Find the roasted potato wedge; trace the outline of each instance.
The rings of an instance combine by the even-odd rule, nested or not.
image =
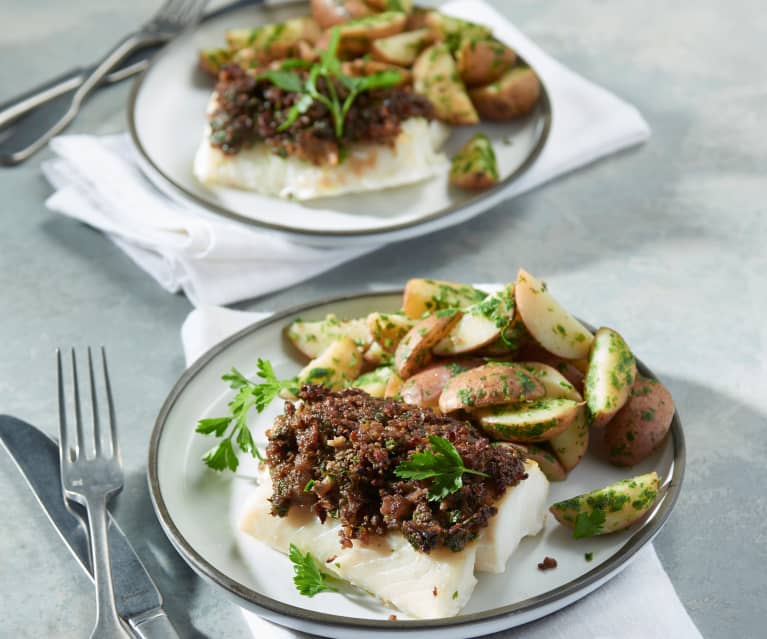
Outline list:
[[[456,355],[476,351],[499,339],[502,330],[512,323],[515,313],[515,305],[513,293],[513,286],[509,286],[477,303],[465,308],[464,314],[448,336],[435,346],[434,352],[438,355]]]
[[[478,418],[483,429],[495,439],[525,443],[546,441],[563,432],[574,422],[584,405],[573,400],[544,398],[533,401],[503,406],[496,406],[480,409],[473,414]]]
[[[620,481],[603,488],[553,504],[549,510],[560,523],[573,529],[573,537],[580,538],[612,533],[629,527],[646,513],[656,500],[659,488],[659,479],[656,471],[637,477]]]
[[[371,54],[375,59],[383,62],[406,67],[412,65],[421,51],[431,42],[431,33],[429,29],[425,28],[417,30],[404,32],[393,36],[376,40],[371,44]]]
[[[513,68],[496,81],[488,85],[471,89],[469,95],[477,113],[485,120],[498,121],[507,121],[522,117],[530,113],[535,106],[539,98],[541,90],[540,82],[536,74],[530,67],[520,67]]]
[[[203,71],[212,75],[216,76],[223,65],[231,61],[233,54],[231,50],[226,48],[213,48],[209,49],[201,49],[199,55],[199,68]]]
[[[459,125],[467,125],[479,123],[479,118],[464,86],[458,75],[454,60],[447,45],[440,42],[430,47],[421,53],[416,60],[413,67],[413,79],[416,92],[423,94],[432,102],[435,115],[438,119],[450,124]]]
[[[466,190],[475,191],[485,190],[495,185],[499,179],[496,156],[492,144],[487,136],[483,133],[478,133],[471,137],[452,159],[449,175],[449,181],[452,185]]]
[[[511,364],[491,363],[465,371],[451,378],[447,383],[439,399],[440,410],[445,413],[461,410],[472,411],[481,407],[504,405],[525,400],[532,400],[545,396],[545,390],[542,384],[531,374],[522,367]]]
[[[380,345],[384,350],[390,353],[394,353],[400,341],[415,324],[415,320],[403,314],[395,313],[383,313],[375,312],[368,315],[366,320],[368,329],[374,341]]]
[[[631,394],[626,404],[606,426],[604,441],[610,463],[621,466],[631,466],[640,462],[650,455],[664,440],[670,427],[675,410],[671,394],[659,381],[638,376],[631,390]]]
[[[373,397],[379,398],[383,398],[389,381],[394,373],[392,366],[384,366],[359,376],[347,385],[350,387],[363,390]]]
[[[425,25],[432,31],[433,39],[437,41],[445,42],[451,52],[456,52],[464,39],[483,39],[491,36],[491,31],[488,27],[467,21],[444,14],[438,11],[431,11],[424,18]]]
[[[366,318],[362,318],[347,320],[340,320],[333,314],[328,314],[324,320],[307,322],[301,319],[294,320],[286,330],[286,335],[297,349],[308,358],[316,358],[332,343],[344,336],[351,338],[363,352],[369,346],[373,339],[369,329]]]
[[[558,460],[547,447],[545,443],[540,445],[530,444],[524,444],[504,443],[500,445],[513,446],[522,452],[526,458],[531,459],[537,463],[544,474],[550,481],[562,481],[567,478],[567,473]]]
[[[234,29],[226,32],[225,36],[230,49],[238,51],[246,48],[249,53],[248,58],[254,63],[261,64],[297,54],[298,48],[298,43],[302,41],[312,43],[317,42],[321,36],[320,26],[310,17],[299,17],[280,23],[270,24],[251,29]]]
[[[362,0],[311,0],[312,16],[322,29],[325,29],[373,14],[375,12]]]
[[[517,354],[519,361],[531,362],[535,362],[548,365],[555,369],[582,395],[584,374],[579,366],[575,366],[575,362],[585,362],[583,370],[587,369],[587,360],[569,360],[558,357],[531,340],[527,343],[525,343]]]
[[[441,393],[450,379],[472,368],[483,364],[484,360],[477,358],[467,358],[444,362],[433,363],[406,380],[401,388],[400,395],[405,403],[421,407],[438,408]]]
[[[459,320],[462,314],[460,310],[451,311],[447,310],[430,315],[416,323],[413,327],[402,339],[397,347],[394,357],[394,365],[397,373],[402,379],[407,379],[430,363],[432,356],[432,349],[441,339],[445,337]]]
[[[584,385],[584,393],[592,425],[598,427],[606,425],[628,400],[636,375],[636,361],[630,349],[623,338],[614,330],[603,327],[598,329],[594,338],[589,357],[589,363]]]
[[[504,75],[514,64],[517,58],[516,53],[510,48],[493,38],[478,39],[474,38],[464,38],[461,43],[456,54],[457,68],[461,78],[467,87],[483,86],[493,83]]]
[[[407,281],[403,298],[403,311],[406,316],[413,319],[421,319],[425,313],[431,313],[449,308],[466,308],[481,301],[487,297],[487,293],[468,285],[447,281],[419,278],[414,278]]]
[[[532,375],[544,386],[546,397],[571,399],[580,402],[584,400],[578,391],[562,374],[553,367],[539,362],[529,362],[521,361],[516,363]]]
[[[581,460],[588,450],[589,440],[589,425],[588,414],[584,404],[570,426],[561,433],[552,437],[549,443],[553,452],[566,472],[570,472]]]
[[[362,53],[369,50],[372,41],[398,34],[404,30],[407,18],[404,13],[397,11],[387,11],[382,13],[376,13],[344,23],[338,27],[340,36],[339,48],[345,51]]]
[[[524,270],[520,268],[515,287],[515,299],[519,313],[525,326],[533,338],[549,352],[566,359],[577,359],[586,357],[589,353],[593,338],[590,331],[564,309],[554,298],[548,290],[545,283],[535,278]]]
[[[299,385],[306,384],[321,384],[333,390],[339,390],[343,388],[351,381],[356,379],[360,374],[362,366],[362,355],[356,343],[350,337],[344,336],[333,342],[317,357],[298,373],[298,379]]]

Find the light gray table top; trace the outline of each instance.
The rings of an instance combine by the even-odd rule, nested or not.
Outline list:
[[[399,284],[414,274],[469,281],[511,280],[519,265],[548,280],[563,302],[580,316],[615,327],[671,388],[688,436],[688,468],[682,497],[655,546],[682,600],[705,637],[763,637],[762,612],[766,599],[767,435],[767,193],[764,115],[767,101],[762,70],[767,32],[760,2],[703,0],[628,2],[519,1],[494,3],[555,57],[637,105],[654,129],[650,143],[569,175],[461,226],[384,249],[313,280],[241,307],[273,309],[378,283]],[[58,345],[106,344],[111,356],[127,473],[125,490],[115,504],[116,516],[166,596],[168,610],[185,637],[246,637],[245,627],[235,607],[197,578],[170,547],[152,513],[145,478],[147,440],[158,408],[184,367],[178,329],[191,307],[185,298],[165,293],[98,232],[47,211],[43,203],[50,190],[38,170],[45,153],[20,168],[0,170],[2,217],[0,237],[0,412],[17,415],[52,433],[57,431],[53,350]],[[4,510],[0,548],[0,635],[17,637],[84,637],[92,629],[94,592],[38,508],[7,456],[0,452],[0,500]],[[2,3],[0,100],[56,73],[91,60],[160,4],[150,0],[85,2]],[[127,84],[103,91],[89,103],[71,131],[105,133],[123,130]]]

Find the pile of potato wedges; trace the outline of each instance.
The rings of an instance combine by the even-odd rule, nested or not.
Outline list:
[[[670,394],[660,382],[639,375],[632,351],[618,332],[604,326],[593,333],[555,300],[545,283],[521,269],[515,281],[492,295],[467,285],[426,279],[410,279],[405,288],[401,313],[371,312],[367,317],[341,320],[331,315],[319,322],[295,321],[285,331],[290,340],[310,361],[299,374],[299,383],[323,383],[335,389],[358,387],[376,397],[392,397],[410,404],[473,422],[493,440],[518,447],[524,455],[536,461],[550,481],[564,480],[588,451],[590,437],[599,437],[601,454],[612,464],[631,467],[645,459],[665,440],[675,411]],[[628,526],[652,504],[637,497],[626,506],[631,512],[622,519]],[[631,479],[644,490],[657,490],[658,476]],[[574,513],[553,511],[564,525],[575,525]],[[633,491],[629,483],[618,491]],[[644,505],[641,512],[630,503]]]

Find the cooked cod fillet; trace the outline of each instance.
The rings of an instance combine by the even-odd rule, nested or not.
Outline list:
[[[292,542],[303,552],[311,552],[324,571],[349,582],[416,618],[437,618],[455,616],[468,601],[477,582],[474,569],[500,573],[522,538],[540,531],[545,520],[548,482],[536,463],[528,460],[525,464],[528,478],[507,491],[498,504],[498,514],[492,518],[478,541],[455,553],[446,548],[435,549],[429,555],[415,550],[400,533],[390,533],[383,537],[372,538],[367,545],[355,540],[352,548],[342,548],[338,537],[339,523],[329,520],[323,525],[313,514],[292,509],[286,517],[271,516],[269,499],[273,491],[268,473],[262,475],[260,484],[245,507],[240,522],[240,529],[260,541],[286,554]]]
[[[445,155],[439,151],[450,131],[446,126],[436,121],[430,122],[423,118],[412,118],[403,122],[402,130],[393,147],[374,144],[359,144],[352,147],[347,158],[341,164],[320,166],[295,158],[282,158],[271,152],[264,143],[227,156],[209,143],[210,129],[206,129],[202,142],[195,156],[193,171],[198,180],[206,185],[221,185],[259,192],[268,195],[304,200],[353,192],[383,189],[425,180],[448,168],[449,163]]]

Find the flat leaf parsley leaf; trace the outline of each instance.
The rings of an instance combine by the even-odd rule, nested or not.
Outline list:
[[[431,434],[428,438],[432,449],[414,453],[409,459],[400,463],[395,469],[395,473],[398,477],[417,480],[432,479],[429,489],[429,500],[438,501],[450,494],[457,492],[463,486],[462,477],[464,473],[472,474],[484,477],[489,477],[485,473],[465,467],[462,459],[455,447],[448,439]]]
[[[301,595],[312,597],[317,594],[324,591],[336,591],[338,590],[327,582],[329,578],[320,571],[312,555],[308,551],[305,555],[291,542],[289,550],[289,559],[293,564],[294,576],[293,580],[297,590]]]
[[[247,423],[248,412],[254,407],[260,413],[285,389],[295,394],[297,387],[296,379],[278,380],[270,362],[259,358],[257,365],[258,376],[266,381],[259,384],[248,379],[235,368],[221,377],[238,392],[228,405],[230,412],[227,416],[199,420],[196,429],[198,433],[223,438],[218,444],[207,452],[202,458],[205,464],[216,471],[230,470],[235,472],[239,464],[234,444],[242,451],[264,461],[262,456],[255,443]]]
[[[606,517],[604,510],[600,509],[594,509],[588,514],[584,512],[579,513],[576,518],[573,535],[576,539],[598,535],[602,530]]]

